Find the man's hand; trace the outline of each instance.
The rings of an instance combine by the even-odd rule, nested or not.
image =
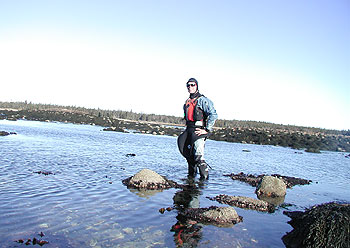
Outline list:
[[[202,135],[204,135],[208,133],[205,129],[197,128],[195,130],[195,134],[199,136]]]

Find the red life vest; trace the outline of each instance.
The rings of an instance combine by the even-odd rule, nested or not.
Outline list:
[[[186,121],[193,121],[191,122],[199,121],[203,121],[204,119],[204,115],[203,110],[200,109],[197,104],[198,102],[198,98],[201,96],[197,97],[192,99],[191,98],[187,99],[185,103],[184,108],[185,117]]]

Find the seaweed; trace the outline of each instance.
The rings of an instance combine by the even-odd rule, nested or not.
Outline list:
[[[242,196],[230,196],[223,194],[221,194],[215,197],[206,197],[212,201],[216,201],[220,203],[227,204],[231,206],[233,206],[241,208],[255,210],[265,212],[269,212],[271,213],[275,211],[275,206],[265,201],[251,198]]]
[[[283,211],[284,214],[292,219],[288,222],[294,229],[291,232],[287,233],[282,239],[286,247],[338,247],[336,248],[349,247],[350,243],[350,204],[346,203],[341,203],[332,202],[314,206],[308,209],[304,212],[296,211]]]
[[[249,184],[254,187],[258,186],[263,177],[267,175],[263,174],[257,176],[252,174],[246,174],[242,172],[241,172],[237,174],[232,173],[230,174],[226,174],[223,176],[227,176],[234,180],[238,180]],[[281,178],[285,183],[287,187],[287,188],[291,188],[296,185],[304,185],[309,184],[313,181],[311,180],[287,176],[284,176],[277,174],[270,175],[279,178]]]

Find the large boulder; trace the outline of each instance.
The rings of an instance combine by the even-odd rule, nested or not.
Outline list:
[[[242,221],[243,219],[242,217],[238,215],[234,208],[230,207],[222,207],[212,206],[208,208],[191,208],[185,209],[183,213],[182,213],[186,218],[190,219],[206,224],[211,224],[221,226],[231,226]]]
[[[282,179],[272,176],[264,176],[259,184],[256,189],[256,193],[258,196],[263,195],[271,197],[278,197],[285,196],[286,194],[286,185]]]
[[[165,189],[178,186],[175,182],[169,180],[155,172],[149,169],[142,169],[142,170],[135,174],[135,175],[124,180],[122,182],[129,187],[133,188],[142,189]]]
[[[337,247],[341,248],[350,247],[350,204],[342,204],[331,202],[333,203],[328,203],[314,206],[304,212],[297,211],[291,212],[283,212],[293,220],[288,222],[294,229],[285,235],[282,239],[287,248],[302,247]]]

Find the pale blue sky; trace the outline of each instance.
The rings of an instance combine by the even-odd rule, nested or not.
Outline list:
[[[227,119],[250,120],[338,129],[350,129],[350,100],[349,96],[350,70],[350,2],[346,0],[274,1],[112,1],[8,1],[0,0],[0,82],[2,86],[0,101],[27,101],[108,109],[132,110],[138,112],[181,116],[183,103],[188,95],[184,84],[190,76],[198,79],[200,91],[213,101],[220,118]]]

